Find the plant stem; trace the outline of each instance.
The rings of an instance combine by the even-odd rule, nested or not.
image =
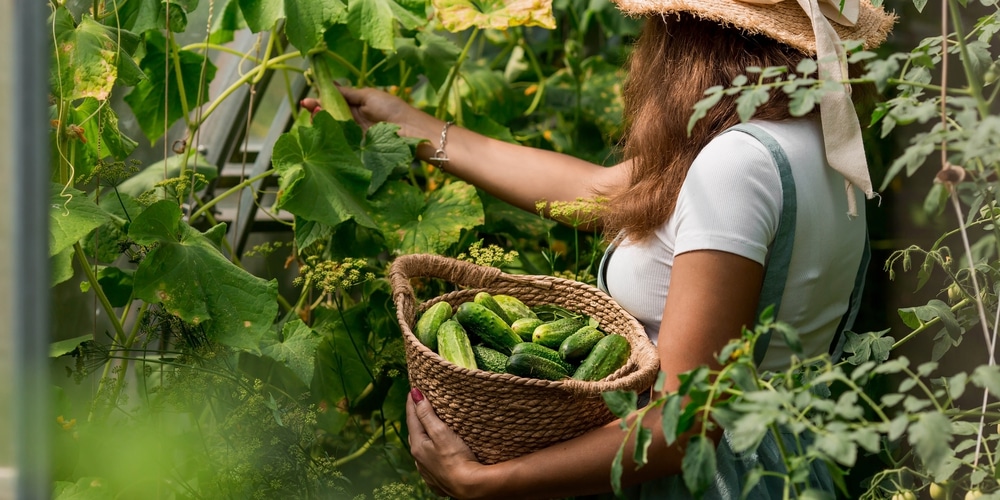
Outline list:
[[[896,86],[906,86],[930,90],[938,92],[942,90],[941,86],[906,80],[893,78],[886,79],[888,84]],[[967,89],[961,89],[947,88],[946,91],[950,93],[962,95],[971,95],[971,91]],[[865,83],[865,80],[861,79],[849,80],[849,81],[859,83]]]
[[[896,342],[891,346],[890,350],[894,350],[911,340],[921,333],[925,331],[932,326],[937,325],[941,320],[937,317],[936,317],[922,324],[904,337]],[[956,311],[966,306],[971,302],[971,298],[965,298],[950,307],[952,311]]]
[[[333,59],[339,63],[358,78],[360,82],[363,78],[364,74],[356,67],[351,63],[338,54],[328,49],[322,50],[323,54]]]
[[[274,48],[274,46],[278,37],[275,35],[278,28],[278,24],[282,21],[275,19],[275,23],[268,37],[268,41],[262,61],[269,61]],[[256,74],[251,81],[251,84],[256,84],[261,81],[265,73],[262,71]]]
[[[195,51],[201,49],[218,51],[241,57],[243,59],[248,60],[256,64],[260,64],[261,60],[253,56],[248,53],[244,53],[224,45],[214,44],[206,42],[198,42],[181,47],[181,51]]]
[[[169,52],[173,68],[175,74],[177,91],[179,95],[182,112],[188,128],[191,128],[190,113],[183,77],[182,69],[180,63],[180,51],[174,40],[172,32],[168,28],[167,33],[167,42],[169,45]],[[183,177],[183,168],[181,174]]]
[[[258,74],[275,67],[280,63],[293,59],[299,56],[299,52],[290,52],[273,58],[256,67],[241,77],[228,87],[211,103],[208,106],[202,114],[200,121],[193,126],[192,132],[202,125],[204,122],[221,103],[240,87],[248,82]]]
[[[374,434],[369,439],[354,452],[346,456],[335,461],[330,466],[335,469],[358,458],[364,454],[378,439],[384,435],[384,427]]]
[[[954,0],[946,0],[951,11],[951,17],[954,25],[961,56],[962,65],[968,81],[970,93],[974,97],[981,120],[989,116],[990,112],[988,105],[983,97],[982,89],[982,83],[973,71],[971,67],[972,56],[969,51],[966,41],[962,32],[961,15]]]
[[[231,195],[240,191],[246,187],[259,180],[267,177],[275,173],[275,169],[271,169],[250,178],[249,178],[238,184],[202,205],[189,217],[189,221],[194,221],[205,212],[219,202]]]
[[[454,65],[451,69],[439,95],[437,107],[435,114],[438,119],[443,119],[447,114],[447,101],[453,84],[459,72],[462,65],[466,59],[472,45],[479,32],[479,28],[474,28]]]
[[[84,271],[91,286],[91,288],[97,296],[103,307],[108,318],[116,332],[116,340],[119,342],[125,342],[126,338],[122,325],[118,320],[117,314],[100,285],[96,276],[79,242],[74,243],[74,249],[77,259]]]

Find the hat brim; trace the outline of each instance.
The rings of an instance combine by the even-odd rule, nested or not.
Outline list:
[[[784,43],[810,55],[816,55],[816,45],[813,29],[808,17],[796,1],[787,0],[776,4],[754,4],[731,0],[615,0],[620,10],[631,16],[645,16],[687,13],[753,34],[763,35]],[[854,26],[843,26],[835,22],[831,23],[842,40],[861,40],[866,49],[875,48],[885,41],[897,17],[871,5],[869,1],[861,1],[859,19]]]

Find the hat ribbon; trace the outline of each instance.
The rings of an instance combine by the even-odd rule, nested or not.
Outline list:
[[[876,196],[871,183],[864,151],[860,124],[850,96],[850,84],[846,82],[841,90],[827,89],[820,98],[821,120],[827,160],[832,168],[844,176],[849,216],[857,216],[857,206],[853,186],[858,186],[869,200]],[[835,81],[847,81],[847,56],[838,36],[830,21],[852,27],[857,21],[860,9],[860,0],[843,0],[843,9],[841,0],[796,0],[810,19],[816,40],[817,56],[820,78]],[[761,4],[775,4],[784,0],[737,0],[744,3]]]

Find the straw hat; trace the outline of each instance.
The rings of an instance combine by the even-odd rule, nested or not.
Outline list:
[[[766,0],[743,1],[739,0],[615,0],[620,10],[629,15],[640,16],[674,14],[684,12],[725,25],[735,27],[749,33],[764,35],[793,47],[810,55],[816,55],[817,51],[813,26],[808,15],[796,1]],[[844,40],[862,40],[867,50],[876,47],[885,41],[896,19],[894,15],[872,6],[869,0],[854,2],[857,6],[857,18],[853,25],[841,18],[835,18],[837,13],[829,14],[840,6],[840,1],[830,0],[824,5],[824,0],[820,0],[820,4],[840,38]]]

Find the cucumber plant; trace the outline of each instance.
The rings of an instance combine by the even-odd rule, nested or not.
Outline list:
[[[402,345],[385,273],[388,260],[401,253],[433,252],[522,272],[589,276],[601,240],[512,207],[413,159],[414,144],[397,136],[395,126],[380,123],[364,133],[349,120],[332,84],[381,87],[434,114],[496,138],[564,152],[597,161],[612,160],[620,122],[620,65],[638,25],[605,3],[541,2],[537,10],[519,10],[514,4],[412,0],[206,0],[51,2],[51,235],[50,255],[56,289],[79,288],[99,313],[74,331],[60,331],[52,347],[53,363],[72,375],[58,387],[54,421],[54,497],[69,497],[107,491],[117,496],[251,498],[373,495],[377,498],[428,497],[407,455],[403,411],[407,389]],[[301,112],[271,150],[272,168],[221,193],[208,189],[220,172],[198,150],[211,118],[243,88],[255,99],[265,84],[288,87],[276,94],[298,110],[293,81],[301,76],[311,84],[310,98],[323,98],[322,113]],[[212,208],[267,177],[277,184],[262,211],[292,214],[288,233],[239,255]],[[215,62],[220,54],[240,57],[240,73],[220,90]],[[245,29],[259,38],[252,51],[236,54],[229,42]],[[297,277],[256,264],[271,253]],[[424,299],[442,291],[446,285],[431,282],[417,289]],[[156,161],[140,160],[151,150]]]

